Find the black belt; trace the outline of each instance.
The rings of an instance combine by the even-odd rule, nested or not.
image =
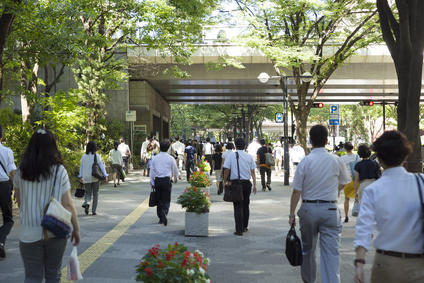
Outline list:
[[[388,251],[377,249],[376,252],[381,254],[395,257],[402,258],[424,258],[424,254],[416,254],[404,253],[392,251]]]
[[[233,182],[237,181],[238,183],[239,180],[238,179],[234,179],[229,181]],[[239,179],[241,180],[239,181],[250,181],[250,179],[245,179],[247,180],[243,179]]]
[[[322,200],[304,200],[301,202],[306,203],[337,203],[337,200],[332,201]]]
[[[170,179],[170,177],[155,177],[155,179]]]

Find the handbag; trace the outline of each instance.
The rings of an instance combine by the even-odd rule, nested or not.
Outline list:
[[[156,191],[154,187],[153,186],[150,193],[149,202],[149,207],[155,207],[157,204],[157,198]]]
[[[81,198],[85,196],[85,192],[84,185],[81,181],[77,188],[75,192],[74,196],[78,198]]]
[[[352,211],[352,215],[353,217],[357,217],[359,213],[360,209],[360,204],[358,199],[356,198],[355,197],[354,207],[353,205]]]
[[[423,195],[421,186],[421,182],[419,180],[420,178],[423,182],[424,180],[421,174],[415,174],[417,180],[419,193],[421,205],[422,215],[424,215],[424,208]],[[424,222],[423,224],[423,233],[424,231]]]
[[[56,179],[59,166],[57,165],[52,189],[51,198],[50,202],[46,206],[44,210],[44,215],[41,224],[43,228],[44,239],[48,240],[47,230],[54,234],[57,238],[68,238],[71,232],[71,219],[72,213],[63,207],[54,197]]]
[[[285,253],[287,258],[289,262],[292,266],[299,266],[302,264],[303,260],[302,247],[301,242],[297,235],[293,224],[290,229],[287,235],[286,240],[286,246]]]
[[[106,178],[103,174],[103,173],[100,168],[99,164],[97,162],[97,154],[94,154],[94,162],[92,166],[92,176],[100,180],[105,180]]]
[[[241,184],[240,177],[239,161],[239,157],[238,152],[236,152],[236,156],[238,173],[238,183],[236,184],[231,184],[225,187],[224,195],[223,200],[227,202],[239,202],[243,201],[243,188]]]

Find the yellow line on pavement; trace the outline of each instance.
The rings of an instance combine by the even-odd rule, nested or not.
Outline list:
[[[149,206],[148,205],[149,198],[148,198],[139,205],[139,206],[104,236],[92,245],[80,255],[78,257],[79,260],[81,273],[85,272],[98,258],[120,238],[141,216],[145,212]],[[61,271],[62,273],[61,282],[72,282],[67,280],[67,266],[64,266]],[[66,256],[64,260],[67,260]]]

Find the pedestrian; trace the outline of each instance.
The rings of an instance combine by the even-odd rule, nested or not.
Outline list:
[[[188,145],[186,147],[184,151],[184,160],[186,167],[186,178],[188,183],[190,181],[190,177],[192,173],[195,169],[195,167],[197,160],[197,151],[195,147],[193,146],[191,141],[188,141]]]
[[[112,149],[109,153],[110,160],[112,160],[112,174],[114,185],[114,187],[120,186],[120,175],[122,171],[122,167],[123,163],[122,154],[120,150],[118,150],[119,143],[116,140],[114,143],[114,149]]]
[[[345,185],[343,189],[345,198],[344,205],[345,218],[344,223],[347,223],[349,220],[348,213],[349,215],[349,203],[351,198],[355,198],[355,189],[354,180],[355,176],[354,172],[354,168],[356,164],[360,160],[359,156],[353,153],[352,151],[354,147],[353,146],[350,142],[345,142],[343,146],[346,152],[346,154],[342,156],[341,157],[344,162],[351,177],[351,182]]]
[[[266,163],[266,160],[265,153],[269,153],[272,154],[272,149],[271,151],[270,147],[266,146],[266,143],[264,139],[261,139],[259,142],[261,146],[257,151],[257,164],[259,168],[261,179],[262,191],[266,191],[266,187],[270,192],[271,190],[271,166]],[[266,176],[266,183],[265,180],[265,174]]]
[[[151,176],[150,175],[151,163],[152,157],[159,153],[159,149],[157,145],[156,140],[152,138],[147,146],[147,150],[146,153],[145,158],[147,165],[147,177]]]
[[[142,144],[140,153],[140,157],[142,162],[141,161],[143,172],[143,176],[147,175],[146,174],[147,166],[146,158],[145,158],[147,151],[147,145],[149,144],[150,138],[148,135],[145,140]]]
[[[211,165],[210,168],[210,175],[212,174],[213,170],[212,162],[213,146],[210,142],[210,138],[208,137],[206,138],[206,142],[207,143],[203,144],[203,155],[205,156],[205,160]]]
[[[223,165],[225,161],[225,160],[229,154],[231,154],[235,149],[234,143],[227,143],[226,147],[226,151],[222,153],[222,161],[221,170],[224,170],[223,169]],[[222,172],[222,176],[224,172],[222,171]]]
[[[178,170],[179,168],[179,179],[181,179],[184,156],[185,145],[181,142],[179,136],[176,136],[175,139],[176,141],[173,146],[177,154],[177,159],[176,159]]]
[[[256,173],[255,175],[256,164],[252,156],[245,152],[246,143],[243,138],[237,138],[235,141],[236,151],[229,154],[226,158],[223,167],[225,169],[223,181],[224,181],[224,191],[225,189],[225,182],[230,181],[231,185],[241,184],[243,188],[243,200],[239,202],[234,202],[233,204],[235,223],[235,235],[242,236],[243,232],[247,232],[249,229],[248,222],[249,224],[250,211],[249,207],[250,201],[250,197],[252,190],[252,183],[250,180],[251,177],[253,181],[253,192],[255,195],[257,191],[256,184]],[[239,174],[240,176],[240,184],[238,178]]]
[[[292,184],[293,190],[291,198],[289,220],[289,225],[295,225],[295,210],[301,196],[303,201],[297,213],[299,220],[303,252],[303,262],[301,266],[301,276],[303,281],[308,283],[315,282],[316,278],[316,250],[318,238],[320,242],[321,274],[322,282],[329,282],[333,283],[340,282],[340,259],[338,250],[340,246],[342,228],[340,211],[337,205],[337,200],[344,185],[351,181],[348,171],[342,159],[335,155],[327,152],[325,145],[328,140],[328,129],[322,125],[314,125],[310,130],[310,141],[312,145],[312,149],[311,153],[300,161],[296,170]]]
[[[215,151],[213,155],[212,156],[212,166],[214,169],[215,173],[217,190],[219,191],[220,184],[222,181],[222,173],[221,169],[223,164],[222,163],[222,154],[223,156],[222,150],[222,146],[219,144],[218,143],[215,147]]]
[[[362,199],[363,190],[377,179],[380,170],[380,166],[377,161],[370,160],[371,152],[370,148],[366,145],[360,145],[358,148],[358,154],[362,160],[357,163],[354,168],[355,172],[355,197],[359,199],[361,203]]]
[[[424,253],[423,218],[419,190],[423,193],[424,184],[420,179],[421,189],[418,184],[416,176],[412,173],[407,172],[403,165],[412,150],[412,146],[405,135],[397,131],[386,131],[374,142],[372,146],[384,171],[379,179],[368,186],[364,189],[360,212],[355,226],[356,234],[354,245],[356,253],[354,282],[361,283],[365,282],[364,268],[366,252],[370,250],[370,242],[373,237],[373,245],[376,250],[371,270],[371,282],[381,283],[418,282],[424,282]],[[373,233],[376,227],[378,233]]]
[[[251,155],[255,162],[256,164],[257,160],[257,151],[260,147],[260,144],[258,142],[256,137],[255,136],[252,140],[252,142],[248,145],[247,150],[248,154]]]
[[[128,145],[126,143],[125,145],[125,140],[122,136],[120,139],[120,143],[118,147],[118,150],[120,150],[122,155],[123,163],[123,169],[126,175],[127,173],[128,175],[128,169],[131,153],[131,152]],[[122,177],[123,181],[125,180]]]
[[[67,242],[66,238],[59,238],[48,232],[48,241],[44,239],[42,223],[44,209],[50,200],[54,185],[54,198],[71,212],[71,222],[73,227],[70,241],[74,243],[74,247],[80,243],[80,229],[76,213],[70,192],[71,187],[67,171],[63,165],[63,161],[56,143],[55,137],[49,130],[39,129],[32,136],[22,158],[22,162],[16,172],[14,183],[16,200],[20,209],[20,222],[19,245],[25,271],[25,282],[42,282],[44,277],[46,282],[60,282],[61,276],[62,259],[64,254]]]
[[[167,153],[170,146],[169,140],[165,139],[160,144],[160,153],[153,157],[152,159],[150,171],[150,180],[151,186],[155,188],[156,192],[157,200],[157,215],[159,218],[159,224],[164,224],[166,227],[168,223],[167,216],[169,211],[171,198],[171,188],[172,190],[171,176],[173,176],[173,182],[177,184],[178,178],[178,168],[175,159]]]
[[[293,169],[295,173],[295,171],[299,163],[305,156],[305,151],[298,141],[293,147],[290,152],[290,158],[293,165]]]
[[[278,141],[273,151],[273,152],[275,155],[275,176],[279,176],[277,175],[282,172],[282,166],[284,150],[283,149],[280,141]]]
[[[107,174],[102,160],[99,154],[96,153],[97,149],[96,143],[93,141],[89,141],[86,147],[86,153],[82,156],[81,161],[79,176],[78,176],[84,184],[86,193],[85,194],[85,200],[82,206],[85,210],[85,214],[88,215],[91,202],[92,197],[93,198],[92,209],[92,214],[97,215],[98,196],[100,185],[100,180],[92,176],[92,166],[94,163],[94,157],[96,157],[96,160],[104,176],[106,176],[106,182],[108,181]]]
[[[3,224],[0,228],[0,258],[6,258],[5,245],[6,239],[12,228],[14,224],[12,210],[12,188],[11,183],[14,179],[16,168],[14,161],[13,151],[9,148],[2,145],[4,135],[3,131],[3,127],[4,126],[0,125],[0,163],[2,168],[0,168],[0,207],[2,212]]]

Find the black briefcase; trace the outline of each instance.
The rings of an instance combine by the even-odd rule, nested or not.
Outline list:
[[[297,237],[294,225],[292,225],[287,235],[286,240],[286,251],[285,249],[286,256],[289,262],[292,266],[299,266],[302,264],[303,260],[302,247],[301,240]]]
[[[155,207],[157,204],[157,197],[155,188],[152,188],[151,191],[149,199],[149,207]]]

